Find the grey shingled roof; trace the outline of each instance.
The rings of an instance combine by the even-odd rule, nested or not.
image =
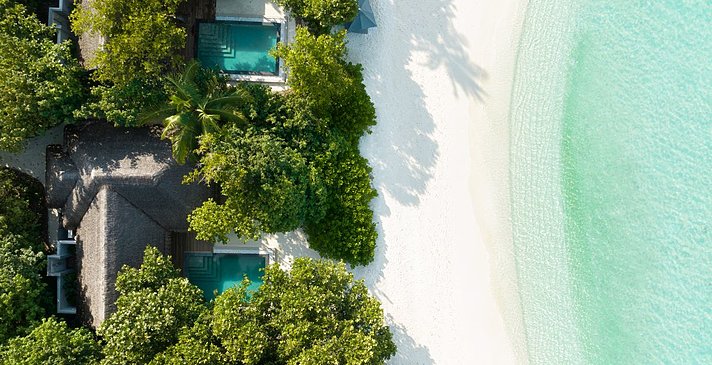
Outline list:
[[[149,128],[116,128],[105,122],[93,122],[77,127],[66,127],[64,146],[49,146],[47,150],[47,200],[50,208],[62,208],[64,228],[77,229],[77,258],[83,303],[82,307],[85,319],[93,326],[98,326],[112,310],[116,295],[114,284],[118,270],[125,264],[136,266],[140,264],[145,246],[149,244],[157,247],[165,253],[170,251],[170,232],[186,232],[188,214],[211,195],[207,186],[198,184],[182,185],[183,178],[193,167],[178,165],[172,157],[169,143],[159,139],[160,130]]]
[[[186,215],[210,196],[209,188],[199,184],[182,184],[183,177],[193,169],[191,165],[179,165],[172,157],[169,143],[159,139],[159,130],[147,128],[116,128],[105,122],[92,122],[77,128],[68,127],[65,133],[65,145],[62,152],[58,152],[56,147],[48,147],[47,178],[47,198],[51,208],[63,208],[64,226],[70,229],[78,227],[92,200],[102,186],[110,186],[112,190],[121,195],[165,229],[171,231],[187,231]]]

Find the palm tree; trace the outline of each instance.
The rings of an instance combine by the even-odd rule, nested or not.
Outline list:
[[[162,135],[163,139],[170,139],[172,146],[173,155],[178,163],[183,164],[193,155],[198,146],[199,138],[205,134],[220,132],[220,126],[225,123],[246,124],[245,116],[236,108],[250,99],[249,95],[243,90],[225,87],[225,82],[213,74],[200,88],[197,79],[200,72],[206,73],[197,61],[191,61],[185,68],[182,73],[167,77],[169,92],[170,96],[166,103],[144,113],[140,117],[141,123],[163,122],[164,128]]]

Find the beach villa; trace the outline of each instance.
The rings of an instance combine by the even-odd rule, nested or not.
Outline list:
[[[241,281],[244,274],[259,285],[259,269],[274,260],[270,251],[257,244],[221,245],[215,247],[210,243],[197,240],[188,232],[187,215],[205,200],[214,195],[210,188],[201,184],[182,184],[183,176],[190,172],[192,166],[178,165],[171,156],[170,143],[159,139],[160,132],[153,128],[117,128],[101,121],[65,129],[64,145],[48,145],[46,187],[48,207],[60,210],[61,228],[56,241],[57,254],[49,257],[48,275],[58,277],[58,313],[76,313],[65,293],[64,278],[76,269],[79,289],[79,312],[84,321],[96,327],[113,311],[117,294],[114,288],[117,273],[123,265],[139,266],[142,262],[144,247],[151,245],[172,256],[175,264],[195,284],[203,289],[207,298],[213,298],[215,289],[220,292]]]
[[[237,1],[233,0],[216,0],[215,5],[215,18],[197,19],[194,27],[195,47],[195,56],[204,66],[215,67],[229,74],[233,80],[279,84],[284,83],[286,75],[279,61],[270,55],[270,51],[280,42],[289,42],[294,35],[295,22],[284,10],[269,1],[260,0]]]
[[[243,243],[235,239],[226,245],[216,245],[195,239],[195,235],[188,232],[187,215],[204,201],[219,194],[205,185],[197,184],[182,185],[182,178],[194,168],[177,164],[171,156],[170,143],[160,139],[160,128],[115,128],[102,120],[77,127],[66,126],[61,144],[47,145],[45,178],[48,208],[52,209],[59,222],[50,222],[59,229],[50,233],[56,253],[48,256],[47,275],[57,277],[57,313],[78,314],[86,324],[96,327],[113,312],[118,294],[114,288],[117,273],[123,265],[137,266],[141,264],[144,248],[151,245],[172,256],[174,263],[189,280],[201,288],[208,299],[241,281],[245,275],[251,280],[253,288],[261,284],[260,269],[275,260],[273,251],[257,242]],[[294,33],[295,23],[281,8],[266,0],[196,0],[185,4],[180,17],[189,31],[184,55],[227,73],[232,80],[264,83],[274,88],[283,88],[286,76],[278,60],[268,53],[278,42],[290,40]],[[59,7],[50,9],[50,21],[61,31],[67,28],[66,17],[70,10],[61,0]],[[80,41],[83,57],[88,59],[104,41],[99,38],[86,37]],[[76,276],[78,296],[70,289]]]

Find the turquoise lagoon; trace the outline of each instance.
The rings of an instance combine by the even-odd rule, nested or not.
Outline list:
[[[630,0],[530,0],[519,50],[511,110],[513,231],[529,358],[532,364],[712,364],[712,2],[671,0],[636,1]]]

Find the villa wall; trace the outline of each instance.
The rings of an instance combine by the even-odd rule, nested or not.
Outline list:
[[[216,0],[216,17],[230,17],[251,18],[286,19],[284,11],[272,2],[267,0]]]

